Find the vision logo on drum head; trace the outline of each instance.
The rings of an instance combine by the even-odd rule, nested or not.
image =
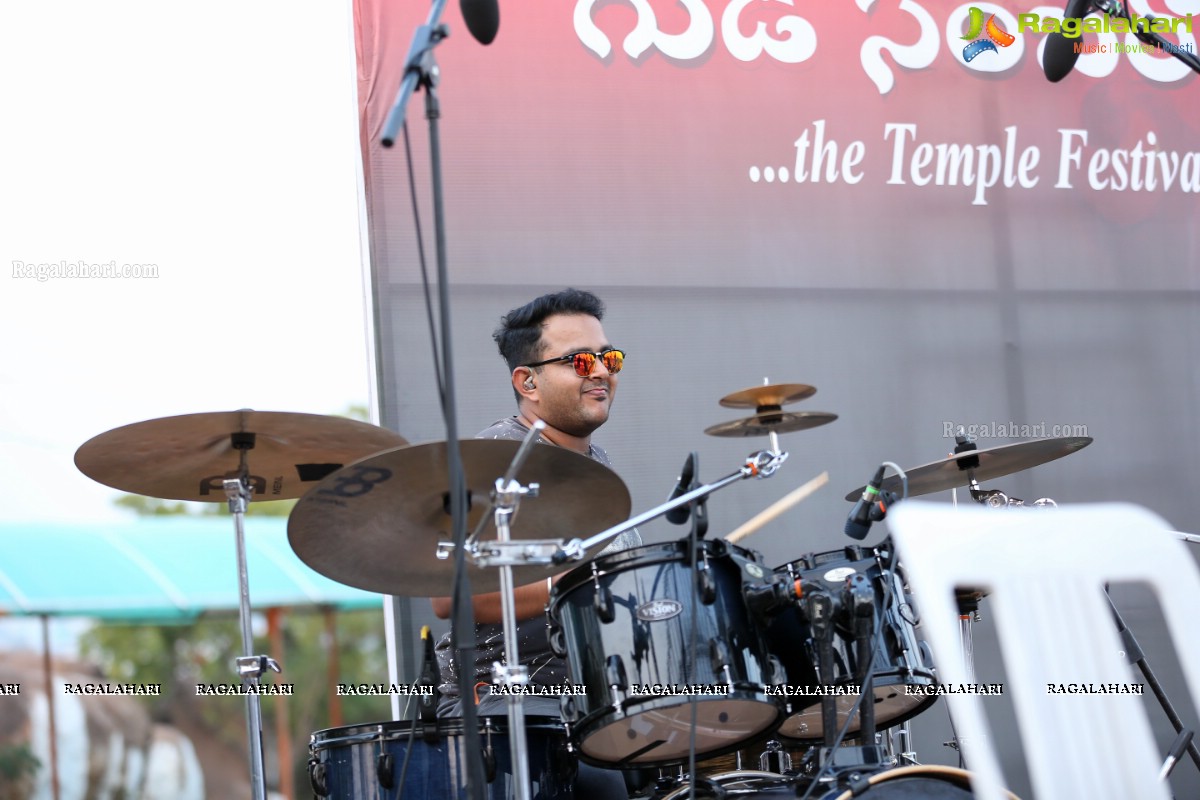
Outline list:
[[[678,601],[667,599],[656,599],[640,605],[636,610],[636,616],[640,619],[647,622],[662,621],[675,617],[682,613],[683,607]]]

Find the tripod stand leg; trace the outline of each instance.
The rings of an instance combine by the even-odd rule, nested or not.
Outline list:
[[[1176,746],[1183,740],[1184,746],[1179,748],[1176,759],[1185,749],[1196,766],[1200,769],[1200,749],[1191,741],[1191,737],[1183,738],[1185,731],[1183,724],[1149,664],[1146,660],[1143,652],[1132,631],[1128,628],[1106,589],[1105,597],[1110,607],[1129,660],[1138,666],[1177,734]],[[1174,764],[1168,757],[1168,765],[1164,765],[1167,775]],[[1176,752],[1173,746],[1172,753]]]

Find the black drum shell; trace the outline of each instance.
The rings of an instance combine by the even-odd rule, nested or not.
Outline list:
[[[697,562],[708,588],[709,604],[694,597],[695,578],[686,541],[646,545],[603,556],[564,575],[554,588],[550,606],[551,625],[564,640],[570,680],[587,691],[564,701],[564,716],[572,743],[583,760],[602,765],[650,766],[683,763],[689,756],[690,705],[697,706],[697,755],[710,755],[736,749],[738,743],[778,724],[783,705],[765,691],[773,672],[760,626],[753,623],[742,594],[743,583],[768,581],[772,576],[753,552],[719,541],[702,540],[698,545]],[[725,687],[727,694],[635,696],[628,687]],[[627,688],[619,705],[609,684],[613,657],[623,666]],[[714,669],[714,641],[728,664],[728,671]],[[611,596],[611,621],[605,622],[596,607],[607,605]]]
[[[421,723],[394,721],[330,728],[310,734],[309,770],[314,797],[335,800],[373,800],[467,798],[464,724],[458,717],[439,720],[435,727]],[[527,716],[525,722],[529,770],[534,800],[573,800],[576,764],[568,749],[564,727],[558,718]],[[487,800],[507,800],[517,796],[513,777],[507,717],[480,717],[478,733],[482,748],[490,745],[494,766],[486,791]],[[399,782],[407,753],[409,757],[403,785]],[[381,758],[388,766],[381,778]],[[433,741],[425,741],[427,732]]]
[[[774,572],[800,584],[802,593],[822,589],[837,596],[844,588],[848,575],[866,574],[875,592],[875,613],[882,635],[875,639],[873,682],[876,728],[880,730],[903,723],[928,709],[937,699],[938,695],[922,691],[936,686],[936,676],[928,648],[919,637],[917,610],[905,587],[901,569],[883,569],[891,553],[879,549],[850,546],[841,550],[809,554],[775,568]],[[791,608],[773,618],[767,627],[766,638],[770,653],[783,667],[787,688],[824,687],[817,670],[819,659],[810,626],[801,613]],[[792,693],[785,695],[787,714],[776,734],[782,739],[818,743],[824,739],[820,696]],[[833,642],[834,659],[831,686],[852,684],[859,665],[853,635],[842,617],[834,617],[839,620]],[[837,698],[840,723],[858,695],[841,695]],[[852,739],[861,729],[857,715],[846,732]]]

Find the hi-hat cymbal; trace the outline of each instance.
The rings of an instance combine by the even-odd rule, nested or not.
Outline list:
[[[805,430],[827,424],[837,419],[837,414],[816,411],[796,412],[769,411],[757,414],[741,419],[715,425],[705,429],[704,434],[721,437],[741,437],[764,436],[772,432],[785,433]]]
[[[1060,437],[1033,440],[1002,445],[950,455],[944,459],[907,470],[909,496],[917,496],[969,485],[972,478],[979,483],[1035,467],[1078,451],[1093,441],[1092,437]],[[899,475],[891,475],[882,482],[881,489],[898,494],[902,491],[903,485]],[[865,485],[847,494],[845,499],[853,502],[861,498]],[[978,466],[968,470],[962,464],[973,458],[978,458]]]
[[[75,454],[75,464],[88,477],[119,490],[162,499],[211,502],[227,502],[222,482],[226,474],[238,470],[240,453],[232,442],[252,439],[253,446],[246,451],[254,501],[298,498],[311,486],[344,465],[379,451],[404,445],[407,440],[390,430],[353,419],[302,413],[245,410],[203,413],[153,419],[120,427],[94,437],[82,445]]]
[[[455,560],[437,558],[438,543],[453,541],[452,519],[448,511],[447,443],[437,442],[379,452],[328,477],[301,499],[288,518],[288,538],[295,553],[315,570],[336,581],[370,591],[403,596],[443,596],[451,594]],[[583,539],[628,520],[632,502],[627,487],[616,473],[593,459],[547,443],[533,447],[516,479],[525,485],[539,483],[538,497],[524,498],[510,525],[511,539]],[[470,506],[466,528],[469,535],[486,513],[489,520],[479,536],[481,541],[496,541],[490,498],[497,479],[503,478],[521,442],[505,440],[466,440],[459,443]],[[500,569],[469,567],[473,593],[494,592],[500,588]],[[515,586],[544,579],[562,567],[526,566],[514,568]],[[607,543],[601,543],[586,555],[590,558]]]
[[[809,398],[816,393],[816,388],[809,385],[799,384],[779,384],[752,387],[726,395],[719,402],[721,406],[733,408],[751,408],[760,409],[764,407],[775,408]]]

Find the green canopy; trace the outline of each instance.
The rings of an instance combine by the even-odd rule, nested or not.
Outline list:
[[[0,614],[78,616],[153,622],[190,620],[207,611],[238,610],[239,598],[234,526],[231,516],[204,517],[168,516],[135,518],[123,523],[0,523]],[[248,516],[245,525],[251,609],[304,606],[380,607],[383,596],[334,582],[317,573],[299,560],[288,544],[285,518]]]

